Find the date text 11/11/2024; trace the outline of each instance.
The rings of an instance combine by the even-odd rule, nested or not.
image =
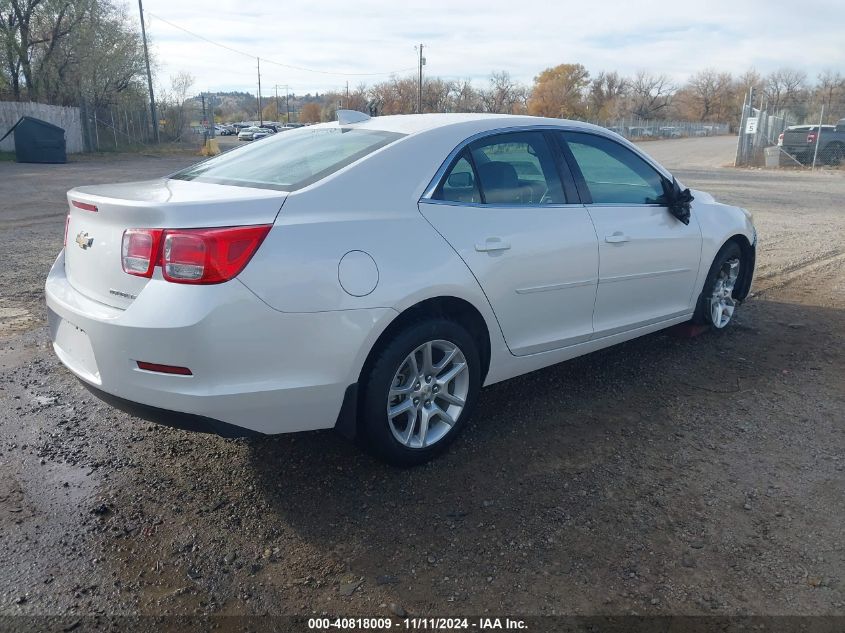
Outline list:
[[[441,631],[446,630],[526,630],[528,627],[525,621],[520,619],[486,617],[474,619],[466,618],[404,618],[400,619],[382,618],[308,618],[308,629],[314,631],[347,630],[387,630],[392,629]]]

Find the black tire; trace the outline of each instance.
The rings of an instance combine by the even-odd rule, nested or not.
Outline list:
[[[740,264],[739,275],[741,280],[743,260],[741,248],[735,241],[729,241],[718,251],[710,268],[697,304],[693,318],[693,322],[700,325],[708,325],[714,330],[721,331],[732,322],[733,317],[724,325],[720,327],[714,320],[711,308],[711,300],[721,275],[730,261],[738,260]],[[735,299],[737,306],[740,301]]]
[[[829,165],[834,166],[840,165],[845,159],[845,145],[835,142],[827,146],[824,151],[824,162]]]
[[[393,465],[406,467],[425,463],[443,451],[458,435],[474,409],[481,384],[481,363],[476,342],[463,326],[446,318],[432,318],[409,324],[375,352],[376,356],[361,379],[359,407],[359,437],[365,449],[384,461]],[[463,407],[454,424],[439,440],[428,446],[417,448],[406,446],[394,436],[388,416],[387,407],[389,392],[397,373],[413,351],[429,342],[439,340],[448,342],[458,347],[464,357],[468,374],[467,392]]]

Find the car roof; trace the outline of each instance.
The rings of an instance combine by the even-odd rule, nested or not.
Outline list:
[[[420,133],[445,127],[467,124],[493,129],[509,127],[544,126],[579,128],[586,130],[602,130],[606,129],[587,123],[564,119],[536,117],[521,115],[479,113],[430,113],[422,114],[388,115],[369,118],[365,121],[342,125],[346,127],[392,132],[409,135]],[[336,127],[340,125],[336,122],[319,124],[326,127]]]

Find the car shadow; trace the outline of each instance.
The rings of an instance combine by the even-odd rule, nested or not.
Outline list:
[[[843,319],[842,312],[757,299],[746,305],[728,331],[687,338],[668,332],[657,333],[484,389],[474,416],[450,451],[426,466],[401,470],[381,464],[332,431],[250,441],[249,459],[261,492],[272,511],[302,538],[328,551],[341,551],[348,566],[367,578],[397,577],[418,582],[426,573],[436,578],[439,561],[449,560],[456,569],[475,543],[489,571],[533,563],[537,572],[562,573],[588,560],[605,558],[601,539],[613,539],[615,534],[639,534],[636,539],[668,541],[668,549],[683,549],[683,542],[705,529],[701,499],[715,480],[725,486],[738,486],[712,469],[713,460],[728,459],[732,442],[760,421],[748,413],[777,380],[821,357]],[[688,517],[673,518],[667,507],[673,498],[692,508]],[[650,531],[663,522],[673,526],[674,536],[657,536]],[[520,552],[518,543],[535,545]],[[500,556],[487,553],[491,543]]]

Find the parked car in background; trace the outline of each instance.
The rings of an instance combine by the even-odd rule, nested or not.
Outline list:
[[[269,128],[258,128],[258,130],[253,133],[252,140],[259,140],[265,138],[274,134],[276,131]]]
[[[830,165],[839,165],[845,161],[845,119],[841,119],[836,125],[821,125],[810,125],[792,126],[786,129],[778,138],[778,144],[786,152],[803,164],[811,164],[815,156],[817,161]]]
[[[238,141],[250,141],[254,140],[254,134],[257,132],[262,131],[262,128],[255,126],[249,126],[241,129],[238,134]]]
[[[660,136],[666,138],[679,138],[683,135],[681,129],[676,127],[667,126],[665,127],[660,127],[658,131]]]
[[[757,241],[750,214],[699,191],[684,191],[668,170],[621,136],[589,123],[511,115],[437,114],[373,117],[339,110],[339,121],[302,128],[230,151],[160,180],[80,187],[69,191],[65,246],[46,279],[47,318],[57,358],[100,397],[143,416],[221,434],[269,434],[335,427],[393,464],[420,464],[444,449],[466,424],[483,387],[689,320],[722,331],[751,286]]]

